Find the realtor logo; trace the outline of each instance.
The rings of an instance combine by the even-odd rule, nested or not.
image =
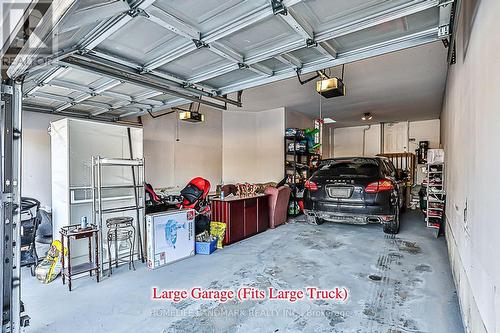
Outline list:
[[[2,59],[2,65],[5,66],[12,64],[17,55],[26,55],[31,53],[36,50],[39,59],[33,60],[38,63],[43,61],[44,58],[55,53],[58,49],[58,37],[61,32],[57,28],[57,24],[54,19],[50,0],[43,0],[37,1],[36,5],[32,5],[32,0],[2,0],[0,8],[0,16],[2,19],[0,35],[3,43],[2,47],[2,51],[6,53]],[[36,28],[40,23],[48,27],[55,27],[49,37],[38,35]],[[18,61],[23,61],[20,57]],[[33,59],[29,60],[30,64]]]

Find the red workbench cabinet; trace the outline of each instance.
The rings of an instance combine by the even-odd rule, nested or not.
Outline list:
[[[263,194],[250,197],[230,197],[222,200],[218,198],[211,199],[212,221],[226,222],[226,233],[223,243],[226,245],[234,243],[266,230],[269,228],[269,204],[267,195]]]

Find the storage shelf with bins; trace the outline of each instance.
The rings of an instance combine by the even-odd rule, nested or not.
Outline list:
[[[444,218],[445,201],[444,180],[444,163],[429,163],[427,166],[427,194],[426,198],[427,202],[426,215],[426,226],[433,229],[438,237],[440,232]]]
[[[290,207],[298,207],[298,203],[303,197],[305,181],[311,176],[310,164],[312,158],[320,155],[318,154],[309,152],[310,148],[304,135],[296,135],[294,136],[285,136],[284,139],[284,159],[285,163],[284,168],[284,174],[287,179],[287,183],[290,187],[292,191],[290,201]],[[289,214],[289,216],[296,216],[300,214],[299,212]]]

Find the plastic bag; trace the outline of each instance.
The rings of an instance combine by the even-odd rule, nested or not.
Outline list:
[[[51,244],[52,242],[52,215],[48,212],[40,208],[37,215],[37,219],[40,221],[39,224],[36,235],[36,242],[46,244]]]
[[[62,266],[61,262],[62,246],[61,242],[58,240],[53,241],[49,250],[48,251],[46,256],[38,266],[36,267],[35,272],[37,279],[43,283],[47,284],[53,281],[59,274],[61,272]],[[64,255],[67,255],[67,248],[64,248]]]
[[[211,235],[217,237],[217,249],[222,249],[223,245],[222,244],[225,236],[226,228],[226,224],[223,222],[217,222],[214,221],[210,222],[210,227]]]

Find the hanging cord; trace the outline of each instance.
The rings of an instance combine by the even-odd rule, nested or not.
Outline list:
[[[323,124],[322,105],[322,96],[320,93],[319,98],[320,98],[319,105],[319,112],[318,127],[319,131],[317,139],[317,141],[315,137],[315,143],[319,143],[320,144],[319,149],[319,154],[322,155],[322,140]]]
[[[321,121],[322,117],[322,96],[323,95],[319,94],[319,118]]]
[[[177,112],[176,117],[176,142],[179,142],[180,141],[179,134],[179,117],[178,113],[179,109],[174,110]]]

